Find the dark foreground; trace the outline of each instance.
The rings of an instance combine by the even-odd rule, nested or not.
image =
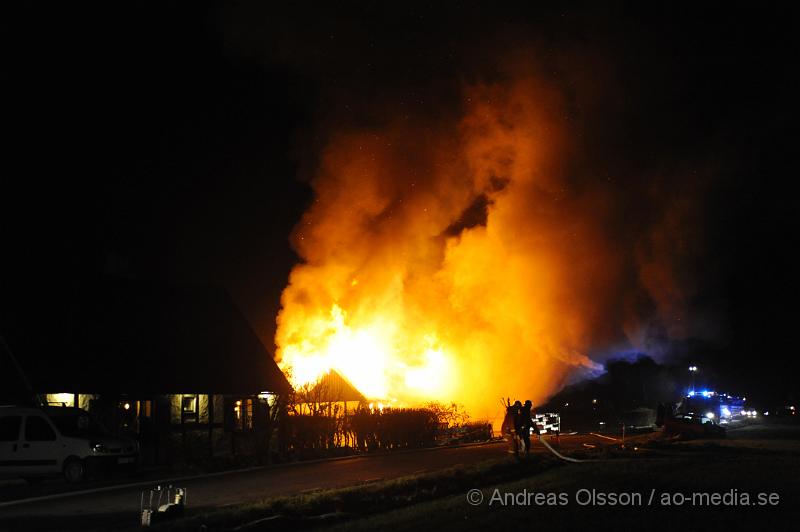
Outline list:
[[[229,506],[255,502],[268,498],[369,483],[495,459],[506,456],[506,450],[503,444],[491,444],[393,453],[381,455],[296,464],[209,476],[175,482],[175,485],[188,488],[188,506],[191,514]],[[76,488],[55,480],[42,487],[18,486],[15,494],[6,489],[0,507],[0,530],[113,530],[129,528],[137,523],[141,491],[160,483],[154,480],[141,485],[125,486],[130,482],[121,479],[116,486],[106,483],[85,484]]]
[[[745,426],[731,431],[725,440],[665,441],[658,433],[631,438],[623,451],[616,442],[588,435],[562,437],[560,449],[564,455],[590,461],[566,464],[537,443],[534,454],[521,464],[508,456],[502,444],[432,450],[304,464],[200,478],[176,483],[189,489],[187,517],[162,524],[158,529],[173,530],[230,530],[245,524],[244,530],[278,530],[302,528],[371,530],[376,529],[409,530],[481,530],[500,527],[552,527],[561,529],[624,530],[645,525],[645,530],[796,530],[800,517],[800,427],[796,424],[771,423]],[[141,485],[91,493],[72,493],[60,498],[0,504],[0,530],[135,530]]]
[[[394,531],[439,530],[519,530],[531,528],[561,530],[747,530],[792,531],[800,529],[800,432],[797,426],[758,425],[732,431],[726,440],[672,443],[639,450],[631,457],[616,456],[590,463],[572,464],[550,469],[526,479],[478,487],[478,492],[468,492],[336,525],[329,530],[375,530],[390,529]]]

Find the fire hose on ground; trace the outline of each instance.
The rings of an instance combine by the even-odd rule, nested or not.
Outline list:
[[[543,439],[541,435],[538,435],[539,442],[543,444],[548,450],[558,458],[565,461],[573,463],[578,463],[595,462],[602,461],[597,459],[578,459],[566,456],[560,453],[551,446],[547,441]]]

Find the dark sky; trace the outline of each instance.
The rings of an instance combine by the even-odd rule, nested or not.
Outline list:
[[[652,173],[697,173],[710,189],[700,221],[703,251],[689,267],[697,289],[691,304],[703,309],[721,332],[702,356],[734,385],[784,395],[798,390],[796,238],[796,118],[797,12],[780,6],[736,10],[723,3],[638,5],[613,3],[586,9],[545,3],[409,2],[393,11],[382,3],[304,3],[291,8],[245,1],[224,3],[113,3],[34,8],[4,6],[3,119],[6,136],[0,198],[3,311],[6,319],[24,306],[48,313],[63,287],[78,278],[102,275],[220,284],[229,291],[262,338],[270,347],[280,294],[295,258],[288,236],[312,198],[308,184],[320,147],[336,125],[380,122],[389,106],[403,105],[412,113],[436,116],[459,112],[453,100],[458,84],[502,76],[493,66],[498,57],[528,49],[574,103],[582,135],[576,167],[591,167],[597,175],[619,175],[621,190]],[[694,194],[687,180],[677,180],[674,194]],[[620,223],[620,243],[625,244],[625,226]]]

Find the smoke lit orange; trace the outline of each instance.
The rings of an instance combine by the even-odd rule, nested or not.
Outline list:
[[[352,381],[367,397],[411,404],[426,400],[454,400],[465,404],[474,417],[495,417],[500,396],[540,400],[556,389],[571,368],[594,365],[585,355],[603,308],[607,287],[613,285],[620,268],[604,241],[597,198],[570,190],[564,168],[569,136],[560,96],[528,75],[512,83],[471,87],[464,92],[462,114],[451,121],[398,117],[380,128],[340,131],[331,137],[312,185],[317,198],[296,229],[292,241],[304,262],[294,267],[283,295],[276,339],[280,364],[291,369],[295,385],[313,381],[332,367]]]

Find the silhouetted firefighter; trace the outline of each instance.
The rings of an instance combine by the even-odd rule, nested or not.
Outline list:
[[[529,453],[530,449],[530,436],[532,424],[532,415],[531,411],[532,407],[532,403],[530,400],[526,400],[524,404],[520,409],[519,422],[520,423],[518,432],[523,441],[526,457]]]
[[[509,442],[509,448],[508,452],[516,454],[518,453],[516,432],[515,427],[515,418],[516,420],[518,410],[516,404],[511,406],[510,399],[506,399],[505,403],[501,400],[506,410],[501,429],[502,436]]]
[[[501,427],[501,431],[504,437],[509,443],[509,452],[518,456],[522,446],[526,455],[530,452],[530,433],[533,425],[531,412],[532,404],[530,400],[527,400],[524,405],[518,400],[512,405],[509,398],[503,403],[506,408],[506,413]]]

